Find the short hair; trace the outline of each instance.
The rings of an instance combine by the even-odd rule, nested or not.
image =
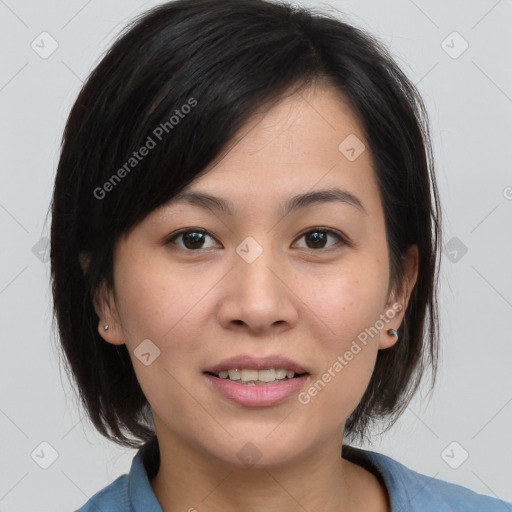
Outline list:
[[[391,285],[404,285],[404,253],[415,243],[419,251],[418,276],[399,331],[400,340],[392,347],[378,352],[374,370],[361,401],[345,422],[345,437],[366,439],[373,424],[387,422],[387,429],[399,418],[416,392],[426,368],[432,369],[432,389],[437,369],[439,327],[437,297],[441,217],[430,136],[428,115],[420,94],[377,38],[333,15],[284,2],[260,0],[179,0],[168,2],[139,15],[121,33],[86,80],[70,112],[63,135],[51,207],[51,274],[54,309],[66,371],[70,374],[89,417],[96,429],[108,439],[126,447],[138,447],[155,435],[149,404],[138,382],[126,345],[105,343],[98,332],[99,319],[92,304],[96,292],[103,285],[114,292],[113,259],[115,244],[144,218],[181,191],[207,167],[227,151],[235,133],[262,107],[271,106],[290,94],[317,83],[328,83],[350,102],[367,141],[384,210]],[[133,152],[151,140],[157,144],[145,157],[132,162]],[[79,260],[81,253],[87,254],[88,264],[84,271]]]

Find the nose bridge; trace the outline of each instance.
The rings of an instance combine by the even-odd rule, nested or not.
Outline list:
[[[245,281],[247,285],[255,286],[254,285],[267,287],[272,285],[276,279],[273,269],[279,267],[277,263],[278,259],[275,252],[275,248],[271,242],[271,234],[267,233],[258,237],[259,241],[253,236],[246,237],[236,248],[235,269],[237,280]]]

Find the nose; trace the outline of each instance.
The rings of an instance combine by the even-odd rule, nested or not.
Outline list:
[[[234,266],[229,274],[227,284],[224,288],[218,313],[218,320],[224,328],[232,328],[243,329],[257,333],[265,333],[269,330],[276,331],[286,330],[294,326],[298,319],[297,304],[301,301],[293,291],[293,287],[289,278],[290,270],[287,270],[283,261],[279,261],[277,256],[270,250],[264,250],[253,262],[235,254],[233,260]]]

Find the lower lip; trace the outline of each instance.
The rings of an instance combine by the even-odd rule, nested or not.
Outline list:
[[[222,379],[209,374],[204,374],[213,387],[225,397],[236,403],[246,407],[263,407],[275,405],[283,401],[293,394],[297,392],[304,386],[309,375],[307,374],[276,384],[256,385],[250,385],[240,384],[229,379]]]

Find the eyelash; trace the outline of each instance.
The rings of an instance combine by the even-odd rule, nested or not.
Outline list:
[[[319,232],[334,236],[340,242],[345,246],[353,246],[346,238],[336,231],[318,226],[310,228],[302,233],[297,239],[298,240],[311,233]],[[207,231],[201,228],[187,228],[181,230],[167,238],[165,242],[166,245],[176,245],[175,242],[180,236],[191,233],[197,233],[209,236],[215,240],[215,238]],[[329,247],[316,249],[312,248],[303,248],[314,252],[327,251],[338,244],[334,244]],[[202,250],[212,249],[210,248],[188,249],[187,247],[177,247],[187,252],[199,252]]]

